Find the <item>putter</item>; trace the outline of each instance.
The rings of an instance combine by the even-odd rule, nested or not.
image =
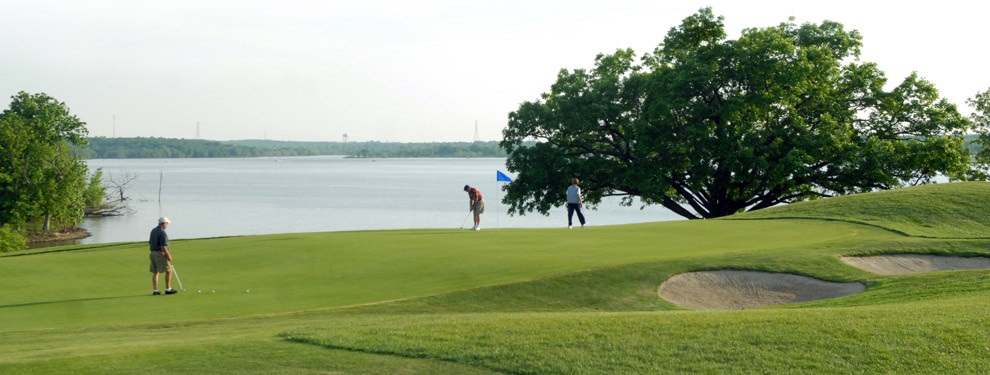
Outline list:
[[[182,285],[181,281],[175,269],[173,264],[170,262],[168,262],[170,269],[171,267],[172,273],[175,277],[177,282],[178,282],[181,291],[185,291],[186,290]]]

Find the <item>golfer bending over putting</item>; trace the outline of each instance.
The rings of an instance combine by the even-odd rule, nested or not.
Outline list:
[[[464,189],[468,194],[469,198],[469,210],[474,213],[474,225],[471,230],[480,230],[480,216],[484,211],[484,203],[482,195],[478,189],[465,184]]]
[[[159,274],[164,272],[166,285],[165,294],[174,294],[178,292],[170,287],[172,273],[169,264],[172,259],[168,249],[169,244],[168,237],[165,230],[170,222],[168,218],[163,216],[159,218],[158,225],[151,232],[149,241],[150,245],[150,270],[153,274],[152,280],[153,286],[153,295],[160,295],[161,293],[158,288]]]

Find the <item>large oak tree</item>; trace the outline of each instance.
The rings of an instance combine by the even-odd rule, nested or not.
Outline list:
[[[566,187],[571,176],[582,179],[586,201],[597,205],[605,196],[622,196],[628,205],[637,197],[645,204],[659,204],[686,218],[711,218],[803,200],[930,182],[937,174],[963,179],[968,171],[969,152],[962,147],[963,135],[972,124],[952,104],[940,97],[933,84],[913,74],[888,90],[885,74],[873,63],[860,62],[861,35],[835,22],[795,25],[792,20],[773,27],[745,29],[736,41],[727,38],[722,19],[705,7],[668,32],[661,46],[638,61],[633,50],[619,50],[610,55],[598,55],[593,69],[562,70],[547,94],[512,111],[501,144],[508,152],[507,168],[518,175],[506,188],[505,202],[513,215],[534,211],[545,213],[564,202]]]

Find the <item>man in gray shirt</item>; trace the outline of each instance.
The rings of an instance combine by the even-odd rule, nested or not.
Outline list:
[[[567,201],[568,223],[568,229],[572,228],[573,220],[572,222],[573,214],[576,212],[581,225],[583,228],[586,222],[582,211],[582,207],[583,203],[581,191],[578,185],[579,181],[577,178],[573,178],[572,183],[567,190]]]

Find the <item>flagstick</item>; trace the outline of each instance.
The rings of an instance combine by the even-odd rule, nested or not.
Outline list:
[[[499,220],[500,213],[499,202],[500,201],[499,194],[498,189],[499,191],[498,185],[499,183],[500,182],[496,181],[496,225],[497,223],[496,230],[500,229]]]
[[[163,181],[163,173],[160,169],[160,181],[158,195],[159,216],[160,217],[164,216],[163,215],[162,205],[161,200],[161,196]]]
[[[496,222],[497,224],[496,229],[500,229],[499,221],[500,213],[501,213],[500,209],[500,205],[499,200],[500,202],[499,191],[499,182],[511,182],[511,178],[503,174],[497,170],[496,173]]]

